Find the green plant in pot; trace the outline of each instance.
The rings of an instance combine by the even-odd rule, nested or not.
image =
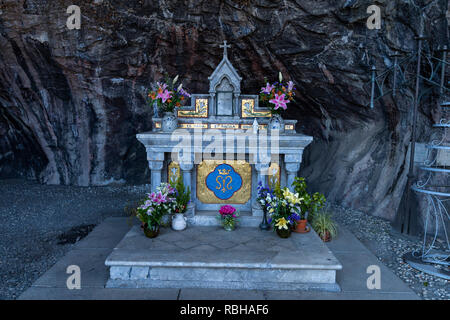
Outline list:
[[[172,184],[172,187],[175,188],[176,192],[176,206],[175,213],[186,213],[188,204],[189,204],[190,200],[191,193],[190,188],[185,188],[185,186],[182,178],[180,175],[176,181],[176,182]]]
[[[325,211],[322,211],[317,213],[312,223],[312,227],[323,241],[326,242],[330,241],[332,238],[336,237],[337,233],[337,227],[335,223],[332,219],[330,214]]]
[[[317,192],[311,195],[307,191],[307,185],[305,179],[301,177],[296,177],[292,185],[294,193],[298,194],[298,198],[302,198],[302,202],[300,204],[301,213],[300,214],[300,220],[296,221],[296,232],[304,232],[306,229],[306,222],[312,222],[317,212],[323,208],[326,202],[326,197],[322,194]]]

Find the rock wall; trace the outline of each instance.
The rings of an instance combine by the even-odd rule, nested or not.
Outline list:
[[[427,50],[432,51],[448,40],[447,1],[378,0],[317,0],[277,1],[255,0],[240,1],[222,0],[197,1],[169,0],[83,0],[0,0],[0,177],[25,176],[51,184],[99,185],[117,182],[141,183],[147,180],[149,175],[143,148],[134,137],[136,133],[149,130],[152,112],[146,104],[146,88],[167,73],[180,75],[186,88],[193,92],[208,92],[207,78],[220,60],[222,52],[217,45],[224,39],[233,44],[229,56],[243,79],[243,93],[257,93],[265,76],[275,79],[279,71],[296,82],[299,92],[296,105],[291,107],[285,117],[299,119],[297,130],[315,136],[314,142],[305,152],[302,172],[314,191],[322,191],[332,201],[392,220],[404,189],[408,167],[409,116],[413,86],[407,88],[394,99],[389,96],[377,101],[375,109],[368,108],[369,97],[365,89],[370,78],[369,66],[374,62],[380,71],[392,65],[391,54],[395,51],[405,54],[414,51],[419,22],[418,5],[427,4],[425,33],[429,38]],[[425,142],[428,138],[434,105],[432,96],[420,107],[419,138]],[[367,6],[377,3],[382,9],[382,30],[370,30],[366,28]],[[70,30],[66,27],[67,7],[73,4],[80,6],[82,14],[81,30]]]

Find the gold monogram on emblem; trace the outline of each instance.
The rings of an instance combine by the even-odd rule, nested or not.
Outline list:
[[[218,170],[219,174],[216,178],[216,181],[218,185],[216,188],[218,190],[223,189],[221,190],[224,194],[227,190],[231,190],[233,188],[229,185],[232,183],[232,177],[227,175],[230,173],[231,169],[227,170],[228,169],[220,169]],[[222,177],[225,176],[227,177]]]

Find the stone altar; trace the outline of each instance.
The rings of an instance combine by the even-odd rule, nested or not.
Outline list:
[[[300,167],[304,148],[312,141],[312,137],[295,133],[295,120],[285,120],[285,133],[267,132],[266,128],[270,115],[269,111],[259,107],[257,95],[242,95],[240,91],[240,77],[227,58],[227,46],[225,42],[223,59],[211,76],[209,94],[192,94],[192,105],[178,110],[179,128],[173,132],[161,132],[161,118],[154,118],[154,131],[136,135],[146,148],[151,175],[151,183],[153,190],[163,181],[175,181],[180,175],[193,192],[188,214],[188,222],[191,226],[183,231],[174,231],[164,227],[156,239],[147,239],[137,224],[132,228],[106,259],[105,263],[110,269],[107,287],[124,288],[208,288],[279,290],[313,290],[340,291],[340,286],[336,282],[336,273],[343,267],[315,233],[294,234],[288,239],[281,239],[274,232],[251,228],[260,225],[262,210],[256,200],[258,181],[273,185],[280,182],[282,186],[290,186]],[[220,206],[228,202],[242,211],[237,230],[229,232],[218,226],[216,217]],[[257,117],[259,125],[259,133],[254,133],[252,123]]]
[[[222,204],[231,204],[240,210],[244,225],[254,226],[258,225],[262,211],[256,200],[258,182],[262,181],[265,185],[279,183],[283,186],[290,186],[297,175],[302,159],[303,149],[312,142],[312,137],[296,133],[295,128],[296,120],[285,120],[285,131],[281,134],[267,131],[267,124],[270,119],[270,113],[268,109],[259,106],[259,95],[241,95],[241,78],[229,60],[227,50],[228,46],[225,41],[223,47],[223,58],[209,78],[209,94],[191,94],[191,105],[178,109],[179,128],[173,132],[162,132],[161,118],[152,118],[154,126],[152,131],[138,134],[137,139],[145,146],[151,175],[151,183],[153,191],[162,181],[172,181],[181,174],[185,183],[191,190],[192,198],[187,215],[190,224],[205,225],[216,224],[214,216]],[[255,118],[259,121],[259,134],[252,132],[252,124]],[[219,173],[226,173],[226,178]]]
[[[312,142],[312,137],[296,133],[295,128],[296,120],[285,120],[285,132],[267,132],[267,124],[270,119],[270,113],[268,109],[259,106],[259,96],[241,94],[241,78],[229,60],[226,41],[223,46],[223,58],[209,78],[209,94],[191,94],[191,105],[178,108],[179,128],[173,132],[162,132],[161,118],[156,117],[152,119],[154,126],[151,132],[137,134],[137,139],[145,146],[151,175],[151,185],[153,190],[163,181],[172,181],[182,174],[185,185],[191,189],[191,201],[187,214],[190,224],[209,225],[217,223],[214,217],[221,205],[231,204],[241,211],[241,224],[249,226],[258,226],[262,210],[256,201],[258,181],[262,181],[265,185],[279,183],[283,186],[290,186],[297,175],[302,159],[303,149]],[[252,123],[256,117],[260,128],[257,135],[252,129]]]

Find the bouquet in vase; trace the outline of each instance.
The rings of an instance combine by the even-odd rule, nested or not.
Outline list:
[[[162,223],[163,217],[168,216],[175,211],[176,207],[175,189],[169,185],[164,183],[158,187],[156,191],[148,194],[136,211],[137,218],[142,222],[142,227],[146,235],[150,237],[154,237],[158,235],[160,226]]]
[[[218,218],[220,221],[225,230],[230,231],[234,230],[236,225],[238,221],[239,214],[236,209],[232,206],[230,205],[225,205],[220,208]]]
[[[261,91],[259,95],[260,101],[262,104],[269,108],[272,115],[277,114],[287,109],[287,104],[294,100],[296,87],[295,89],[294,84],[291,80],[285,83],[282,82],[283,78],[281,72],[279,74],[279,82],[269,83],[265,78],[266,86],[261,88]]]
[[[181,83],[176,89],[175,86],[178,79],[178,75],[172,80],[166,79],[165,83],[157,82],[157,87],[153,90],[149,90],[148,96],[150,99],[150,103],[152,106],[155,102],[158,108],[163,112],[174,112],[176,108],[182,106],[191,95],[185,90]]]

